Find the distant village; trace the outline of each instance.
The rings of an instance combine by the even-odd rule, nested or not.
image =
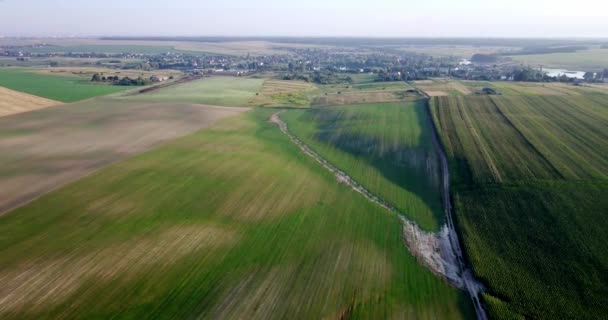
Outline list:
[[[525,66],[498,56],[477,54],[465,60],[460,57],[436,57],[428,55],[381,48],[372,48],[360,49],[342,48],[338,50],[330,48],[288,49],[289,54],[260,56],[235,56],[185,53],[176,51],[156,54],[134,53],[96,53],[54,52],[42,44],[23,47],[0,47],[0,56],[11,57],[22,62],[32,59],[48,59],[50,67],[60,65],[52,59],[61,58],[98,59],[95,65],[113,68],[130,69],[138,69],[147,71],[167,69],[179,70],[192,75],[217,75],[240,76],[261,72],[275,72],[284,80],[299,80],[321,84],[344,83],[351,81],[351,74],[375,74],[377,81],[401,81],[422,80],[435,77],[449,77],[468,80],[497,81],[566,82],[576,84],[587,82],[608,82],[608,69],[589,72],[547,69],[542,66]],[[169,79],[159,78],[150,78],[145,81],[161,82]]]

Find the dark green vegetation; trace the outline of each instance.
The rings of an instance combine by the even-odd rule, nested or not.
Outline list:
[[[430,133],[432,129],[424,111],[425,105],[420,102],[406,102],[404,103],[371,104],[304,110],[291,110],[282,115],[292,132],[335,166],[346,172],[368,189],[395,206],[428,230],[437,230],[442,220],[442,216],[439,189],[438,164],[437,156],[433,150]]]
[[[16,68],[0,68],[0,86],[14,90],[24,92],[54,100],[65,102],[73,102],[97,96],[110,94],[126,90],[126,87],[92,83],[89,78],[83,77],[43,75],[35,73],[36,69]]]
[[[369,318],[459,319],[472,317],[467,296],[450,287],[419,265],[403,246],[399,219],[339,183],[313,160],[303,155],[268,119],[270,111],[261,109],[240,117],[228,119],[210,129],[178,140],[165,146],[110,167],[0,218],[0,279],[7,290],[0,290],[0,317],[4,319],[77,318],[255,318]],[[359,129],[376,138],[382,136],[381,127]],[[409,144],[417,144],[421,134],[408,134]]]
[[[466,250],[476,274],[489,287],[484,299],[491,315],[497,319],[527,318],[538,319],[601,319],[608,314],[605,298],[608,294],[608,243],[606,239],[608,203],[606,196],[608,192],[608,98],[600,93],[576,96],[533,96],[529,95],[481,97],[433,98],[431,105],[433,116],[450,159],[451,179],[455,207]]]

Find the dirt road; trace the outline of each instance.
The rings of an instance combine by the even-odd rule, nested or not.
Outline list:
[[[462,247],[460,244],[453,220],[453,210],[450,197],[450,181],[447,157],[443,148],[439,141],[437,131],[431,117],[429,109],[427,107],[427,118],[430,123],[433,130],[432,138],[433,144],[439,156],[441,165],[442,185],[442,197],[444,206],[444,210],[446,218],[446,225],[448,232],[448,239],[454,255],[456,258],[457,267],[462,279],[464,287],[468,292],[472,300],[477,315],[477,319],[482,320],[487,320],[487,315],[480,301],[480,293],[484,290],[484,286],[475,278],[471,269],[466,263],[463,253]]]

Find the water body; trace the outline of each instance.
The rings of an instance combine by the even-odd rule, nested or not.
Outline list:
[[[543,68],[542,71],[551,77],[560,77],[564,75],[569,78],[580,79],[584,79],[584,76],[585,72],[583,71],[572,71],[563,69],[559,69]]]

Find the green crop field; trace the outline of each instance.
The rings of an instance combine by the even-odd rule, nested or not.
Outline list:
[[[6,319],[75,318],[218,318],[222,319],[241,318],[257,319],[278,318],[372,318],[462,319],[474,316],[466,294],[449,286],[417,263],[404,246],[398,217],[364,199],[361,195],[342,185],[313,160],[307,157],[275,126],[267,121],[271,110],[260,110],[225,120],[213,127],[102,170],[69,186],[43,197],[0,218],[0,318]],[[401,119],[414,125],[406,131],[404,144],[415,145],[425,135],[417,125],[415,113],[405,111]],[[375,138],[382,137],[381,128],[361,127],[358,132]],[[410,105],[402,109],[421,109]],[[391,139],[399,146],[398,136]]]
[[[372,104],[305,110],[290,110],[282,115],[292,132],[338,168],[342,169],[367,188],[398,208],[427,230],[436,230],[443,221],[439,191],[438,161],[430,140],[431,126],[425,113],[424,104],[420,102],[406,102],[402,103]]]
[[[70,76],[58,76],[37,74],[34,69],[20,68],[0,68],[0,86],[2,86],[16,91],[20,91],[50,99],[65,102],[73,102],[97,96],[105,95],[122,91],[129,89],[130,87],[101,84],[92,84],[89,78],[85,78]]]
[[[497,319],[527,318],[534,319],[601,319],[608,313],[605,298],[608,294],[608,245],[605,234],[608,222],[604,215],[608,210],[608,161],[605,156],[608,152],[608,108],[605,95],[590,94],[577,96],[550,96],[528,95],[480,97],[438,97],[431,100],[431,111],[450,159],[451,181],[457,219],[463,235],[466,252],[472,263],[476,274],[488,287],[484,299],[491,316]]]
[[[264,80],[260,79],[233,77],[220,77],[218,76],[194,81],[176,86],[172,86],[138,96],[137,99],[143,101],[160,101],[165,102],[170,101],[174,102],[195,103],[225,106],[247,106],[249,102],[262,87]]]

